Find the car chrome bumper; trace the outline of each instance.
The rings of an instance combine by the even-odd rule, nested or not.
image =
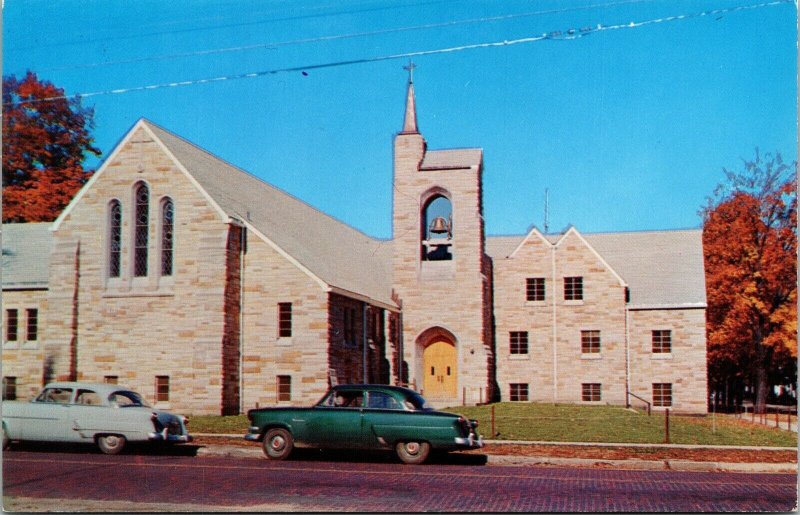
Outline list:
[[[186,434],[179,435],[173,434],[168,434],[165,432],[153,432],[148,434],[148,440],[153,441],[159,442],[180,443],[187,443],[193,441],[192,435]]]
[[[481,436],[476,437],[471,433],[467,438],[463,438],[459,437],[455,438],[455,442],[459,447],[476,448],[480,448],[484,446],[483,441]]]
[[[256,426],[252,426],[248,428],[248,433],[244,435],[244,439],[248,441],[260,441],[261,439],[260,428]]]

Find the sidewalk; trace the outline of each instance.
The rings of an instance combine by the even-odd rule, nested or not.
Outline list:
[[[488,465],[523,466],[532,466],[543,465],[573,467],[597,467],[644,470],[705,471],[703,472],[724,471],[758,473],[797,473],[797,463],[742,463],[672,459],[661,460],[631,459],[570,458],[546,456],[522,456],[500,455],[486,453]],[[785,451],[793,449],[780,447],[721,446],[668,444],[637,444],[549,442],[510,441],[500,440],[486,440],[485,443],[492,445],[536,445],[612,447],[691,449],[717,449],[751,451]],[[227,444],[209,444],[198,449],[198,456],[224,456],[246,458],[264,458],[260,446],[255,445],[251,447]],[[242,434],[217,434],[199,433],[195,437],[244,438]]]

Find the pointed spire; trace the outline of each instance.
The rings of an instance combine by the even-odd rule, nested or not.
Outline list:
[[[409,77],[405,115],[402,133],[407,134],[414,134],[419,133],[417,124],[414,89],[413,84],[413,71],[416,66],[410,60],[408,65],[403,68],[409,71]]]

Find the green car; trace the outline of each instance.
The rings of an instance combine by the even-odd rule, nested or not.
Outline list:
[[[394,449],[399,458],[406,464],[419,464],[425,461],[432,449],[445,451],[481,448],[484,442],[476,430],[477,422],[455,414],[433,410],[417,392],[403,387],[383,385],[341,385],[333,387],[316,405],[309,408],[265,408],[249,410],[248,415],[250,425],[246,440],[260,442],[267,459],[285,460],[295,447],[354,449]]]

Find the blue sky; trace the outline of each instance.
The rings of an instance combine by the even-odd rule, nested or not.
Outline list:
[[[756,149],[781,152],[787,161],[797,159],[797,10],[793,1],[769,5],[753,0],[505,0],[469,0],[237,1],[6,0],[3,10],[3,74],[23,75],[29,69],[74,95],[119,90],[128,92],[87,96],[82,102],[95,108],[95,139],[105,156],[138,118],[145,117],[374,237],[391,237],[392,138],[402,127],[408,58],[387,59],[397,55],[462,47],[480,47],[414,56],[418,123],[430,149],[477,147],[484,149],[484,211],[487,234],[522,234],[533,224],[543,227],[545,190],[549,192],[549,229],[556,232],[571,224],[584,232],[621,231],[699,227],[698,210],[723,177],[722,168],[740,168],[742,158],[752,158]],[[558,31],[562,35],[525,43],[485,47],[480,44],[518,40]],[[219,77],[229,80],[143,90],[139,87]],[[583,27],[586,36],[569,39],[569,28],[580,34]],[[253,72],[253,78],[233,78]]]

